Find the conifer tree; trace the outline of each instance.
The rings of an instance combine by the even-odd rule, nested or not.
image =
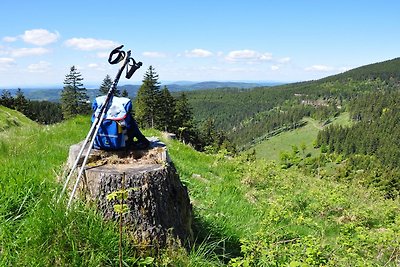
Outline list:
[[[88,97],[86,93],[86,89],[82,83],[83,79],[81,74],[74,65],[70,69],[70,73],[66,75],[64,82],[64,87],[61,93],[61,97],[62,111],[65,118],[69,118],[77,115],[86,113],[89,109],[88,101]]]
[[[104,78],[102,83],[99,89],[99,94],[102,95],[106,95],[111,87],[113,83],[113,81],[109,75],[107,74],[105,78]],[[117,87],[114,92],[115,97],[116,96],[120,96],[121,94],[119,89]]]
[[[128,93],[127,89],[124,88],[121,94],[122,97],[129,97],[129,93]]]
[[[160,84],[158,81],[158,74],[156,73],[154,68],[150,65],[144,76],[143,83],[139,89],[137,95],[135,103],[135,117],[138,123],[143,127],[150,127],[154,128],[158,126],[159,122],[160,98]]]
[[[2,105],[9,108],[13,109],[14,107],[14,100],[9,90],[4,89],[0,98],[0,105]]]
[[[21,89],[19,88],[18,87],[15,98],[14,99],[14,106],[16,110],[26,115],[28,111],[28,101],[25,97]]]
[[[192,127],[193,123],[193,117],[192,110],[189,104],[188,99],[185,93],[183,91],[180,96],[177,98],[175,106],[175,124],[179,127]]]
[[[161,130],[172,132],[177,130],[177,128],[175,122],[175,100],[170,93],[166,85],[161,91],[160,113],[160,117],[159,128]]]
[[[209,118],[201,125],[200,129],[201,135],[201,139],[204,144],[209,146],[214,145],[215,141],[217,137],[217,131],[215,125],[215,120],[211,118]]]
[[[202,147],[201,142],[199,139],[199,132],[195,127],[193,121],[193,116],[191,107],[189,104],[186,94],[183,91],[180,96],[176,99],[175,106],[175,124],[178,130],[178,135],[180,140],[190,143],[197,148]]]

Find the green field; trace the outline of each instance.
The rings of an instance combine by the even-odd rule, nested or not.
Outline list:
[[[272,137],[265,140],[249,149],[246,153],[248,153],[255,149],[257,158],[270,160],[279,161],[280,153],[286,151],[292,151],[292,146],[297,146],[302,154],[303,152],[300,148],[305,145],[306,149],[304,151],[305,154],[310,153],[315,156],[320,150],[313,148],[313,144],[317,137],[318,131],[331,124],[350,125],[349,114],[346,112],[333,119],[330,123],[323,126],[323,123],[317,121],[311,118],[307,118],[303,119],[308,123],[306,125],[300,128],[293,130],[284,132]]]

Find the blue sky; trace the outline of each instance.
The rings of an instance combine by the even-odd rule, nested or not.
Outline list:
[[[135,73],[131,80],[121,79],[120,84],[140,83],[147,68],[152,65],[158,74],[160,81],[277,81],[284,82],[301,81],[321,78],[360,66],[399,57],[400,33],[400,1],[380,0],[375,1],[327,0],[249,0],[245,1],[209,0],[194,1],[170,0],[135,1],[131,0],[112,1],[88,0],[71,1],[23,0],[19,1],[3,1],[1,7],[0,26],[0,89],[15,87],[61,86],[71,66],[75,65],[82,74],[85,86],[89,88],[100,84],[108,73],[113,79],[119,68],[108,64],[107,55],[117,45],[124,44],[126,49],[131,49],[135,60],[143,62],[143,67]]]

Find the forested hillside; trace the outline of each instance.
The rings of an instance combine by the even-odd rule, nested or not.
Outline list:
[[[389,198],[397,198],[400,191],[399,175],[400,144],[397,137],[400,132],[399,126],[400,66],[400,59],[396,59],[358,68],[342,74],[319,80],[272,87],[261,87],[247,90],[235,89],[189,92],[188,97],[197,120],[202,121],[212,118],[217,128],[223,131],[226,135],[237,147],[239,151],[246,151],[250,155],[270,155],[274,151],[262,152],[275,149],[275,155],[285,168],[296,166],[309,173],[341,180],[354,180],[368,187],[373,187],[381,191]],[[311,122],[323,130],[317,135],[313,135],[316,140],[310,141],[310,135],[299,134],[296,138],[280,139],[283,133],[300,133],[298,129]],[[350,113],[351,122],[344,125],[330,123],[344,112]],[[291,143],[284,143],[278,148],[273,146],[269,147],[265,140],[272,140],[269,144],[276,144],[275,139]],[[258,153],[251,150],[257,144]]]
[[[260,87],[249,89],[230,88],[202,91],[188,92],[188,98],[193,107],[193,112],[197,120],[201,122],[209,118],[213,119],[217,128],[224,131],[231,140],[241,149],[246,148],[258,141],[270,132],[297,128],[301,119],[306,116],[310,116],[321,121],[326,120],[346,110],[351,104],[353,99],[367,92],[400,90],[400,58],[388,61],[370,65],[349,71],[342,74],[315,81],[303,82],[271,87]]]
[[[400,71],[399,73],[400,58],[393,59],[382,62],[367,65],[353,69],[341,74],[329,77],[322,79],[322,81],[337,80],[345,80],[349,79],[358,80],[362,81],[367,80],[381,79],[390,82],[400,82]]]

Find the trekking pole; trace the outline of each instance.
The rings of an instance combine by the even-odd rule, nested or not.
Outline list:
[[[98,119],[100,114],[104,111],[110,94],[110,92],[114,90],[114,81],[107,94],[107,98],[102,108],[101,107],[101,112],[99,112],[98,116],[95,117],[95,120],[92,125],[83,143],[75,161],[72,168],[71,169],[66,180],[59,198],[58,201],[59,202],[64,194],[70,180],[73,174],[79,163],[81,155],[82,155],[86,146],[89,141],[93,136],[94,131],[99,121]],[[118,51],[124,46],[120,46],[116,48],[110,53],[109,60],[110,64],[115,64],[119,62],[124,59],[125,55],[125,51]],[[125,62],[118,73],[117,73],[118,79],[122,72],[122,69],[126,66]],[[112,56],[116,53],[118,53],[117,57],[114,59],[112,59]]]
[[[131,68],[127,68],[126,74],[126,78],[129,79],[133,74],[136,70],[142,66],[141,62],[136,63],[134,59],[130,57],[131,53],[130,49],[127,53],[126,52],[119,50],[124,46],[122,45],[113,50],[110,55],[108,60],[110,64],[116,64],[124,59],[125,59],[124,63],[118,72],[111,87],[110,88],[106,96],[106,98],[97,116],[95,114],[95,119],[83,144],[79,152],[76,160],[73,165],[67,178],[62,191],[60,195],[59,201],[64,193],[66,189],[74,171],[77,167],[79,163],[80,158],[87,144],[90,139],[90,143],[77,178],[72,192],[68,203],[67,210],[70,206],[86,164],[95,140],[95,138],[100,128],[102,122],[107,112],[108,106],[110,102],[117,87],[118,82],[123,71],[128,65]],[[117,54],[117,57],[113,59],[113,55]],[[128,64],[131,62],[132,60],[132,64]]]

